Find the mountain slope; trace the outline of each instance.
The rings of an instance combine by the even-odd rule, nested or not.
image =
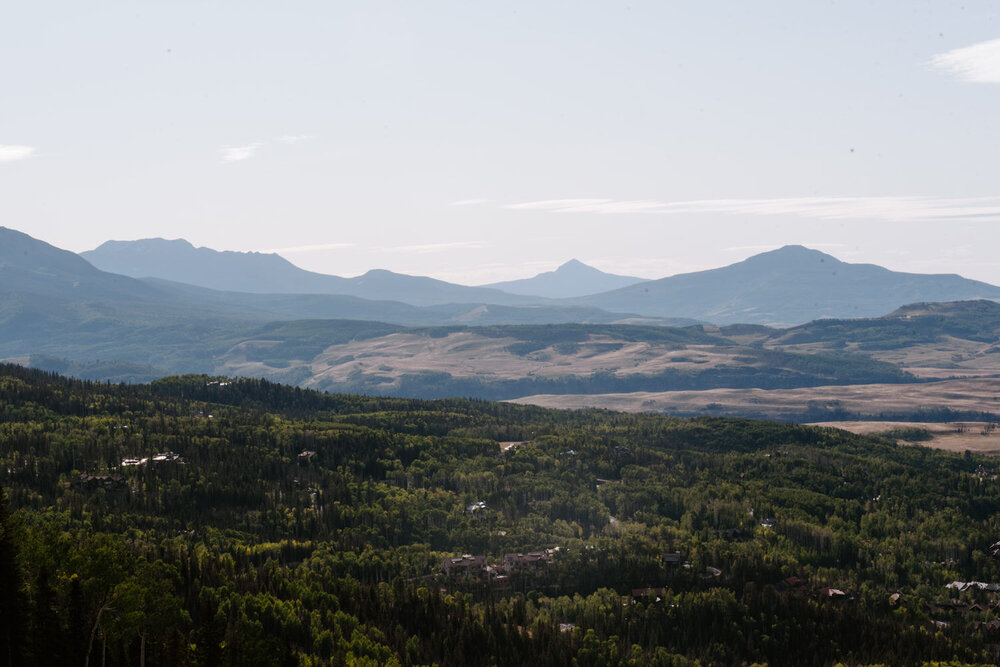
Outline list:
[[[531,278],[494,283],[482,286],[520,295],[530,295],[549,298],[567,298],[587,296],[620,288],[647,281],[641,278],[611,274],[589,266],[573,258],[553,271],[541,273]]]
[[[335,294],[369,299],[398,301],[417,306],[423,306],[453,303],[488,303],[502,305],[521,305],[538,303],[541,299],[510,294],[483,287],[468,287],[426,277],[412,276],[381,270],[373,270],[351,279],[303,270],[277,254],[268,253],[220,251],[202,247],[198,249],[184,239],[170,240],[157,238],[132,241],[109,241],[93,250],[81,253],[82,257],[101,270],[138,278],[156,278],[224,291],[269,294]]]
[[[203,247],[197,248],[184,239],[170,240],[159,238],[131,241],[107,241],[97,248],[79,255],[101,270],[137,278],[156,277],[220,290],[262,293],[330,293],[343,288],[347,281],[343,278],[310,272],[299,268],[279,255],[271,253],[218,251]]]
[[[872,264],[848,264],[824,253],[799,246],[786,246],[726,267],[664,278],[569,301],[577,304],[650,316],[687,317],[719,323],[796,324],[826,317],[845,318],[877,317],[909,303],[979,299],[1000,299],[1000,287],[950,274],[932,275],[895,272]]]
[[[71,297],[79,300],[96,297],[120,299],[137,299],[158,300],[166,297],[162,290],[128,277],[106,273],[97,269],[74,253],[54,247],[16,230],[0,226],[0,294],[18,291],[53,297]]]
[[[100,271],[80,257],[16,231],[0,228],[0,356],[50,355],[77,361],[111,360],[142,364],[176,373],[212,369],[214,358],[268,322],[309,318],[373,320],[405,325],[494,324],[595,321],[612,323],[622,316],[583,306],[496,306],[473,302],[421,307],[395,301],[375,301],[352,296],[315,294],[291,295],[225,292],[160,280],[141,280]]]

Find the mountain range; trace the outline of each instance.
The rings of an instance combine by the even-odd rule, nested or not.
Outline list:
[[[223,291],[265,294],[328,294],[350,296],[366,299],[398,301],[416,306],[425,306],[455,303],[486,303],[500,305],[538,304],[539,300],[484,287],[468,287],[426,277],[404,275],[385,270],[373,269],[360,276],[349,278],[317,273],[302,269],[275,253],[220,251],[202,247],[197,248],[184,239],[170,240],[155,238],[135,241],[110,241],[80,255],[102,271],[138,278],[155,278]]]
[[[1000,299],[1000,287],[950,274],[932,275],[895,272],[876,265],[847,263],[820,251],[799,246],[786,246],[725,267],[663,278],[568,301],[575,304],[654,317],[668,313],[673,317],[687,317],[718,324],[755,323],[770,325],[792,325],[822,318],[862,318],[877,317],[910,303],[983,299]]]
[[[897,272],[870,264],[851,264],[814,249],[790,245],[720,268],[650,280],[606,273],[572,259],[555,270],[529,278],[474,287],[376,269],[351,279],[305,271],[276,254],[229,252],[198,248],[183,240],[146,239],[138,241],[111,241],[81,255],[101,270],[138,278],[153,278],[233,293],[349,296],[367,300],[392,301],[419,307],[465,304],[520,307],[587,308],[574,314],[589,321],[615,321],[615,317],[672,318],[675,324],[684,320],[718,324],[749,323],[772,325],[794,325],[822,318],[875,318],[910,303],[1000,298],[1000,287],[954,275],[931,275]],[[257,300],[227,295],[226,300],[269,310],[279,307],[281,317],[358,317],[414,324],[418,318],[387,312],[382,316],[378,307],[345,309],[340,303],[334,311],[311,300],[296,299],[298,308],[285,299]],[[569,321],[565,309],[527,319],[508,314],[484,323],[527,321]],[[478,321],[450,313],[437,321]]]
[[[939,369],[996,350],[1000,288],[952,275],[938,276],[897,273],[877,266],[849,264],[815,250],[790,245],[724,268],[642,282],[594,295],[569,298],[510,296],[535,302],[505,305],[487,301],[433,303],[453,295],[492,297],[507,294],[493,287],[470,287],[386,272],[372,272],[351,280],[304,271],[274,254],[216,252],[175,241],[101,246],[123,257],[144,246],[167,251],[196,279],[221,286],[255,285],[263,290],[262,276],[271,276],[286,290],[307,282],[362,289],[366,278],[386,278],[376,293],[400,297],[396,300],[371,300],[351,294],[227,291],[155,277],[135,278],[101,270],[79,256],[10,229],[0,228],[0,356],[97,379],[134,380],[187,372],[219,372],[260,376],[332,390],[419,396],[467,395],[507,397],[529,392],[662,390],[669,387],[796,387],[820,383],[907,382],[919,379],[900,370],[934,361]],[[574,261],[536,279],[537,291],[586,274],[602,282],[609,276]],[[913,302],[958,301],[983,298],[957,309],[927,303],[896,310]],[[181,277],[166,270],[170,262],[148,262],[149,272]],[[798,325],[787,329],[762,326],[782,322]]]
[[[304,319],[331,319],[377,321],[412,326],[452,324],[516,324],[560,322],[613,322],[623,320],[624,315],[571,304],[546,304],[518,306],[478,302],[419,306],[399,301],[365,299],[349,295],[321,294],[261,294],[222,291],[159,279],[139,279],[102,271],[74,253],[62,250],[17,231],[0,227],[0,356],[49,355],[85,362],[102,359],[146,364],[162,371],[187,372],[210,367],[215,356],[269,322]]]

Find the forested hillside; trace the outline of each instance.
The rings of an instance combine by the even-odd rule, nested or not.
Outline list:
[[[482,665],[907,664],[934,660],[992,664],[1000,644],[997,599],[1000,570],[990,550],[1000,538],[1000,487],[994,459],[957,455],[824,429],[740,420],[670,418],[599,411],[571,412],[467,400],[423,401],[322,394],[263,382],[187,375],[136,386],[86,383],[15,366],[0,366],[0,569],[0,655],[13,664],[66,665]],[[983,583],[946,588],[952,581]]]

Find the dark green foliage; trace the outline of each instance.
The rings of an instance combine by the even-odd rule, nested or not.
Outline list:
[[[835,664],[911,664],[934,660],[989,662],[991,640],[973,624],[994,614],[936,607],[953,596],[989,604],[988,592],[952,593],[943,586],[953,580],[1000,581],[989,547],[1000,538],[1000,491],[993,459],[949,454],[826,429],[733,419],[677,419],[596,411],[567,412],[469,400],[428,401],[321,394],[260,381],[184,375],[145,386],[92,384],[10,365],[0,367],[0,482],[9,489],[15,515],[0,522],[0,535],[17,538],[0,567],[18,596],[0,596],[4,609],[15,604],[26,664],[81,664],[89,652],[90,664],[149,665],[292,665],[355,664],[524,665]],[[506,582],[442,574],[443,557],[476,553],[499,565],[505,554],[559,547],[547,567],[513,570]],[[80,485],[79,474],[121,475],[125,484],[109,489]],[[848,600],[820,597],[826,586],[848,591]],[[154,461],[152,455],[170,451],[181,459]],[[803,593],[784,582],[801,576]],[[523,443],[500,453],[502,442]]]
[[[20,566],[18,559],[17,537],[8,506],[8,499],[4,488],[0,484],[0,665],[7,666],[20,665],[22,660],[22,633],[24,629],[24,621],[27,615],[23,596]]]
[[[904,428],[894,428],[879,433],[878,435],[885,438],[893,440],[904,440],[910,442],[924,442],[932,439],[934,435],[926,429],[915,427],[906,427]]]

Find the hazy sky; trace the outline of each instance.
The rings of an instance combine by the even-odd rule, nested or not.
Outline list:
[[[648,277],[719,266],[786,243],[806,244],[845,259],[919,272],[954,272],[1000,284],[1000,4],[995,0],[766,1],[550,2],[335,2],[46,2],[0,4],[0,223],[67,249],[85,251],[108,239],[177,238],[221,250],[275,250],[304,268],[348,276],[376,267],[472,284],[532,275],[574,257],[605,270]]]

